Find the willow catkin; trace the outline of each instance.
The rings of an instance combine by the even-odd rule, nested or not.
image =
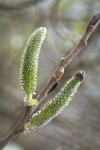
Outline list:
[[[54,99],[50,101],[41,109],[31,117],[30,122],[29,122],[25,125],[25,129],[28,130],[37,128],[42,126],[46,124],[61,112],[69,103],[72,99],[72,98],[76,92],[78,88],[84,77],[84,73],[85,72],[81,71],[77,73],[75,77],[73,77],[67,82],[66,83],[64,87],[62,89],[60,93],[58,93],[58,94]]]
[[[22,57],[21,68],[20,72],[21,86],[23,90],[27,95],[29,98],[32,97],[32,93],[34,93],[36,89],[37,79],[38,63],[38,59],[40,50],[43,42],[45,38],[46,32],[46,28],[42,27],[41,27],[35,31],[29,38],[24,51]]]

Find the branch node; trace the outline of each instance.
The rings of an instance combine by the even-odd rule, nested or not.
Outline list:
[[[55,78],[58,80],[61,78],[64,73],[64,67],[60,67],[62,68],[58,68],[60,69],[56,71],[55,74]]]
[[[87,45],[87,41],[84,39],[82,39],[80,45],[81,43],[81,47],[85,48]]]

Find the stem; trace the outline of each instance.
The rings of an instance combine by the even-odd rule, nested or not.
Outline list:
[[[23,128],[25,124],[29,119],[31,115],[37,111],[40,107],[42,103],[42,102],[47,95],[49,90],[50,90],[55,83],[59,81],[64,73],[64,70],[67,65],[72,61],[79,52],[87,46],[87,41],[99,23],[100,21],[100,13],[99,13],[94,16],[93,16],[88,25],[85,33],[79,43],[66,57],[61,59],[60,63],[57,68],[53,75],[52,74],[51,78],[47,84],[40,92],[37,96],[36,99],[40,101],[39,105],[36,107],[27,106],[26,109],[26,110],[21,118],[17,124],[11,132],[4,138],[0,141],[0,148],[1,150],[12,140],[20,133],[23,132]]]
[[[1,150],[11,141],[20,133],[23,131],[23,127],[26,121],[27,122],[28,121],[30,114],[31,116],[32,111],[32,107],[27,106],[25,111],[20,119],[12,131],[5,137],[1,139],[0,144],[0,150]]]

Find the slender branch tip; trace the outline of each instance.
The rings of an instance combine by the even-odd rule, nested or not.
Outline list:
[[[91,17],[90,24],[94,26],[100,22],[100,13],[95,14],[92,18]]]

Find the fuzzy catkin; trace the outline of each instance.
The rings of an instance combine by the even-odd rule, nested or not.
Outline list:
[[[80,84],[83,79],[83,77],[82,72],[78,72],[75,77],[73,77],[67,82],[66,83],[62,90],[61,91],[54,99],[50,101],[40,110],[35,114],[34,114],[30,120],[31,121],[27,123],[25,127],[26,130],[34,129],[38,127],[40,127],[46,124],[61,112],[69,103],[72,99],[72,98],[76,92]]]
[[[35,31],[30,37],[27,43],[23,54],[22,59],[20,74],[21,84],[23,91],[27,93],[27,94],[35,92],[36,88],[37,80],[38,62],[39,53],[43,42],[45,38],[46,32],[46,28],[42,27],[41,27]]]

